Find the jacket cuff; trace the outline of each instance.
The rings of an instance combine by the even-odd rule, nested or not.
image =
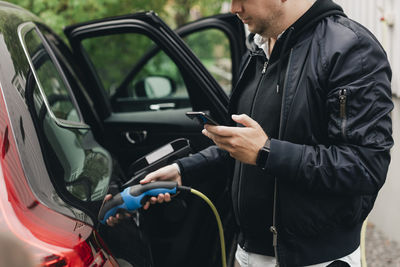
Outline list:
[[[184,185],[193,185],[193,184],[196,180],[196,175],[192,174],[196,172],[194,170],[198,169],[203,159],[203,157],[198,153],[187,157],[186,157],[179,159],[174,162],[178,164],[180,171],[182,183]]]
[[[266,169],[268,173],[281,179],[294,179],[297,175],[299,167],[301,162],[303,151],[305,146],[292,143],[275,139],[271,139],[270,151],[267,162]]]

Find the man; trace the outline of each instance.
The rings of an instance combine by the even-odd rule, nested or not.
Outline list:
[[[319,266],[360,266],[359,246],[362,223],[372,208],[378,192],[385,180],[390,159],[389,151],[392,145],[390,112],[393,108],[390,85],[391,71],[384,50],[368,30],[347,18],[340,7],[330,0],[233,0],[231,8],[253,33],[255,45],[244,58],[239,81],[231,96],[229,110],[235,127],[206,125],[203,133],[217,144],[189,157],[184,158],[147,176],[142,183],[158,180],[173,180],[186,184],[190,184],[216,170],[229,158],[235,158],[232,192],[234,211],[240,231],[236,258],[241,266]],[[151,199],[144,208],[157,202],[170,201],[170,196],[166,194]],[[110,217],[109,224],[113,224],[117,219]]]

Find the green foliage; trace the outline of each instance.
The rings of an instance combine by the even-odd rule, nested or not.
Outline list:
[[[61,35],[63,27],[80,22],[96,19],[133,13],[141,11],[152,10],[158,13],[160,17],[164,19],[172,28],[183,24],[193,19],[190,17],[191,11],[196,15],[207,16],[219,13],[224,0],[130,0],[56,0],[9,0],[7,1],[18,5],[29,10],[41,18],[52,28]]]
[[[174,27],[178,27],[192,20],[191,15],[195,19],[220,13],[222,3],[227,1],[217,0],[174,0],[171,5],[174,11]]]
[[[231,91],[231,57],[229,39],[222,31],[213,28],[193,33],[184,38],[185,41],[202,63],[209,71],[226,92]]]

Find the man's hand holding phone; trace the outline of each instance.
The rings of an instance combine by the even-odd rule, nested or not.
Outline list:
[[[202,132],[204,135],[213,140],[216,145],[222,149],[228,151],[232,157],[246,164],[256,165],[256,161],[259,150],[263,147],[268,137],[262,128],[255,120],[244,114],[240,115],[232,115],[232,119],[236,122],[243,125],[245,127],[238,127],[218,126],[206,124]]]

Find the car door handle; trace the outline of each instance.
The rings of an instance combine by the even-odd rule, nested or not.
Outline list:
[[[155,111],[167,109],[172,109],[176,107],[176,104],[174,103],[161,103],[159,104],[154,104],[150,105],[150,110],[154,110]]]
[[[145,130],[139,130],[135,131],[128,131],[124,133],[125,136],[128,142],[132,144],[138,144],[146,140],[148,132]]]

